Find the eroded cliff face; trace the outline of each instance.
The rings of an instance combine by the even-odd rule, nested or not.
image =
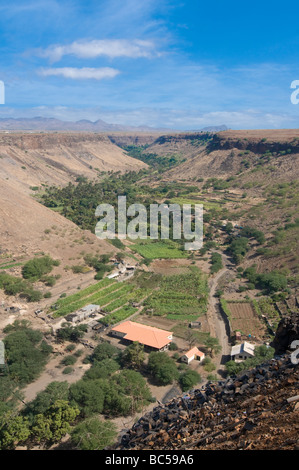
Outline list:
[[[276,136],[274,133],[268,134],[262,134],[264,135],[268,135],[269,138],[260,136],[256,130],[254,135],[249,133],[247,138],[245,130],[240,136],[236,131],[232,132],[228,131],[214,135],[210,145],[211,150],[228,150],[233,149],[246,150],[258,154],[263,154],[266,152],[277,153],[281,152],[292,153],[299,153],[299,141],[298,136],[291,132],[288,134],[281,134],[278,132]]]

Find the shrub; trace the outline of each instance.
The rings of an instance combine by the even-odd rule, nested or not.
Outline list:
[[[73,372],[75,370],[71,367],[69,366],[65,368],[64,369],[62,372],[64,374],[69,374]]]
[[[100,421],[97,417],[86,420],[78,424],[73,430],[71,434],[71,439],[75,446],[81,450],[88,451],[92,451],[101,450],[112,444],[115,440],[117,436],[117,431],[116,427],[113,422],[105,421]]]
[[[70,356],[66,356],[63,360],[62,358],[61,364],[63,364],[67,366],[70,366],[75,364],[77,360],[78,359],[74,356],[72,355],[68,355]]]
[[[45,256],[40,258],[36,258],[27,262],[22,269],[22,274],[24,279],[37,280],[41,279],[45,275],[51,272],[54,266],[58,264],[48,256]]]
[[[189,370],[180,375],[179,382],[182,389],[182,391],[186,391],[193,387],[195,385],[201,380],[201,376],[197,372],[192,370]]]

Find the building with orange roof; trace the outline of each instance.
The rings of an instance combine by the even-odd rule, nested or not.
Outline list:
[[[194,359],[198,359],[200,362],[205,358],[205,354],[196,347],[194,347],[187,352],[181,357],[181,361],[186,363],[188,364],[194,360]]]
[[[117,337],[123,340],[131,343],[136,341],[145,346],[148,350],[162,351],[168,348],[169,345],[172,341],[173,336],[173,332],[168,331],[142,324],[130,321],[126,321],[112,328],[111,333],[112,336]]]

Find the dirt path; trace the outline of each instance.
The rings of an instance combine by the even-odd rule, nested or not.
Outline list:
[[[223,267],[215,276],[210,279],[209,286],[209,305],[207,313],[207,318],[210,329],[210,333],[212,337],[218,338],[221,348],[221,353],[215,357],[213,362],[217,363],[216,364],[217,370],[223,370],[224,368],[222,361],[223,356],[228,356],[230,353],[230,344],[226,329],[225,323],[222,317],[219,306],[219,300],[215,295],[219,287],[219,282],[222,277],[231,270],[232,264],[229,259],[226,255],[222,253],[222,257]]]
[[[57,356],[50,360],[45,371],[41,375],[36,381],[30,384],[23,390],[24,396],[24,400],[26,403],[31,401],[35,398],[37,394],[45,389],[51,382],[56,381],[62,382],[66,381],[70,384],[80,380],[90,365],[86,364],[81,364],[74,367],[74,371],[70,374],[63,374],[63,368],[58,369],[57,367],[62,359],[62,356]]]

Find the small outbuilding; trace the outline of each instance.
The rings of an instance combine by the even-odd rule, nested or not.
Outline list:
[[[201,362],[205,358],[205,354],[202,352],[196,347],[193,348],[187,352],[181,357],[181,361],[188,364],[194,360],[196,359],[200,361]]]

